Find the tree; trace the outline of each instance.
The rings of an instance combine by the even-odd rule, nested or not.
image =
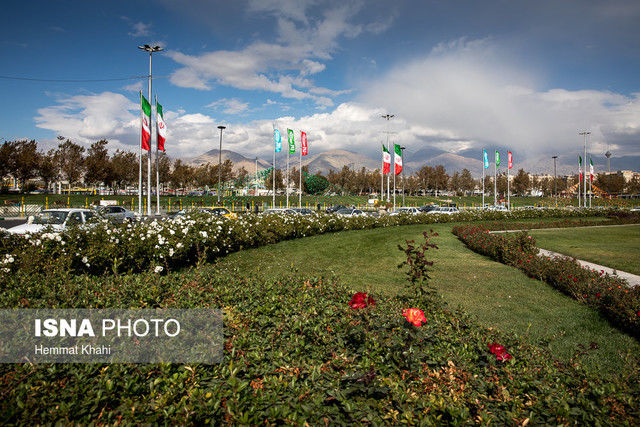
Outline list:
[[[636,175],[627,183],[626,188],[626,192],[630,194],[636,194],[640,193],[640,178]]]
[[[88,150],[85,160],[86,173],[84,181],[92,185],[98,185],[102,183],[107,184],[111,184],[108,179],[112,178],[111,165],[107,148],[108,141],[103,139],[92,144]]]
[[[5,141],[0,148],[0,180],[9,175],[14,173],[15,169],[16,149],[17,141]]]
[[[138,182],[138,175],[139,169],[138,158],[135,153],[127,151],[122,151],[118,149],[111,157],[111,166],[110,170],[111,176],[108,180],[117,188],[121,188]]]
[[[449,180],[449,176],[446,172],[445,168],[441,165],[437,165],[433,170],[433,179],[436,192],[436,197],[439,190],[444,190],[446,187]]]
[[[523,169],[519,169],[518,173],[516,175],[513,180],[513,184],[514,194],[525,195],[530,187],[530,179],[529,174],[524,171]]]
[[[80,181],[84,171],[84,148],[72,142],[68,139],[64,140],[64,137],[58,137],[59,141],[61,141],[55,153],[55,161],[57,166],[61,172],[62,176],[67,180],[70,186]]]
[[[460,174],[460,173],[456,171],[451,177],[449,181],[449,189],[457,194],[461,191]]]
[[[59,175],[59,171],[56,164],[55,159],[55,151],[53,149],[46,153],[40,153],[38,159],[37,172],[40,177],[44,183],[45,191],[48,192],[50,184],[57,179]]]
[[[275,173],[275,181],[276,191],[281,190],[285,188],[284,181],[285,179],[282,170],[276,168]],[[267,176],[265,180],[265,187],[270,190],[273,189],[273,173]]]
[[[39,154],[37,150],[37,144],[35,140],[27,141],[28,140],[17,141],[15,149],[13,166],[15,177],[21,184],[22,191],[25,191],[25,185],[27,180],[35,177],[37,174],[39,158]]]
[[[303,182],[303,188],[305,192],[309,194],[314,195],[321,193],[329,186],[329,181],[324,176],[320,175],[310,175],[312,176],[307,175]]]
[[[625,181],[623,176],[615,173],[607,174],[602,173],[597,175],[597,177],[594,184],[604,191],[610,194],[618,194],[622,193],[625,185]]]
[[[460,183],[460,187],[466,194],[474,191],[476,184],[469,170],[465,168],[462,171],[459,179]]]

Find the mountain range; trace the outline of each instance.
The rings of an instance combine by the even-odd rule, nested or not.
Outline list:
[[[456,154],[434,149],[428,148],[413,152],[405,152],[405,173],[413,173],[425,165],[432,166],[443,165],[448,174],[452,174],[465,168],[471,171],[472,175],[477,178],[481,176],[482,164],[480,158],[470,157],[471,152],[464,152]],[[345,150],[331,150],[313,155],[303,157],[302,166],[308,166],[311,173],[318,173],[327,174],[330,170],[339,171],[345,166],[358,171],[364,166],[367,170],[381,169],[381,160],[373,159],[363,154]],[[553,164],[551,159],[545,157],[532,159],[514,165],[513,175],[521,168],[531,173],[542,174],[553,174]],[[236,171],[244,167],[250,174],[255,172],[256,166],[256,158],[251,158],[230,150],[222,150],[221,158],[223,162],[227,159],[231,160]],[[611,170],[636,170],[640,164],[640,158],[627,156],[621,158],[611,157]],[[195,166],[208,163],[214,165],[218,163],[218,150],[214,149],[195,157],[182,159],[187,163]],[[575,173],[577,167],[569,166],[570,159],[558,159],[557,174],[561,175]],[[593,156],[596,173],[603,171],[606,167],[606,159],[602,156]],[[266,160],[257,158],[257,166],[260,171],[272,166],[271,159]],[[298,155],[293,155],[289,163],[292,168],[298,166],[299,159]],[[281,169],[286,168],[285,162],[280,155],[276,166]],[[494,167],[490,166],[487,173],[491,175]],[[502,165],[506,165],[506,156],[504,156]]]

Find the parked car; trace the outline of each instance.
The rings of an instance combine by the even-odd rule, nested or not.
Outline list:
[[[128,221],[135,221],[135,213],[123,207],[119,206],[101,206],[96,209],[96,212],[100,215],[114,222],[121,223]]]
[[[50,209],[44,210],[36,215],[30,216],[26,223],[8,229],[8,233],[21,234],[25,234],[36,233],[49,227],[56,231],[62,231],[71,226],[86,224],[90,219],[95,217],[95,213],[88,209],[67,208],[61,209]]]
[[[347,209],[347,207],[343,205],[338,205],[336,206],[332,206],[326,209],[326,212],[329,213],[337,213],[337,211],[343,209]]]
[[[458,208],[454,207],[437,207],[437,208],[426,213],[429,214],[442,214],[451,215],[459,212]]]
[[[640,206],[637,206],[632,208],[631,207],[630,212],[640,212]]]
[[[314,213],[311,209],[305,208],[292,208],[291,210],[300,215],[313,215]]]
[[[421,213],[419,209],[414,207],[400,207],[395,210],[395,211],[391,213],[391,215],[406,214],[411,214],[415,215]]]
[[[356,209],[349,208],[345,208],[337,211],[336,214],[340,215],[341,216],[360,216],[364,215],[363,211]]]
[[[418,208],[419,211],[424,212],[428,212],[436,209],[439,207],[436,205],[426,205]]]
[[[503,205],[491,205],[487,207],[486,210],[495,211],[508,211],[507,207]]]
[[[272,209],[268,209],[264,210],[262,214],[267,215],[279,214],[280,215],[297,215],[296,211],[292,209],[288,208],[270,208]]]
[[[212,208],[204,208],[184,209],[176,213],[175,216],[180,216],[185,215],[191,213],[201,213],[213,215],[218,215],[233,219],[237,218],[236,214],[223,207],[214,207]]]

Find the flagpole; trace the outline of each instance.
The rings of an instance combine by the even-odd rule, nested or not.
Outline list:
[[[383,174],[384,166],[384,149],[382,154],[383,154],[381,162],[381,167],[380,171],[381,175],[381,186],[380,199],[380,203],[381,205],[384,200],[384,172]],[[382,145],[383,145],[384,148],[384,142]]]
[[[509,181],[510,173],[509,164],[509,160],[508,158],[507,173],[507,192],[508,198],[507,202],[508,206],[508,209],[511,210],[510,199],[510,190]]]
[[[151,216],[151,160],[152,150],[150,145],[148,151],[147,166],[147,188],[148,192],[147,197],[147,216]],[[149,51],[149,74],[148,91],[148,95],[149,103],[152,99],[152,53],[153,52]],[[153,137],[152,124],[153,122],[151,113],[149,119],[150,143],[151,145],[153,142],[152,135]]]
[[[394,212],[396,209],[396,175],[395,170],[396,164],[396,160],[395,145],[394,147],[393,166],[393,173],[394,178],[393,181],[394,190],[393,197],[393,206]]]
[[[301,134],[301,143],[299,161],[299,202],[298,207],[301,208],[302,184],[302,164],[301,166],[302,158],[302,131]]]
[[[273,158],[272,185],[273,189],[272,200],[272,208],[275,208],[275,196],[276,188],[275,181],[276,177],[275,173],[276,167],[276,148],[275,131],[276,127],[274,122],[273,126],[274,134],[274,145]]]
[[[494,206],[497,206],[497,159],[494,153]]]
[[[143,134],[142,127],[142,123],[141,121],[140,127],[140,132],[141,136],[140,136],[139,159],[139,184],[138,211],[140,216],[142,216],[142,184],[143,180],[142,175],[142,140]],[[140,99],[140,103],[141,119],[142,122],[142,97],[141,90],[139,91]]]
[[[591,208],[592,204],[592,183],[593,177],[591,169],[592,167],[592,160],[590,156],[590,169],[589,188],[589,208]]]
[[[484,154],[486,150],[483,149],[482,156],[482,207],[484,210],[485,200],[485,163]]]
[[[159,160],[158,143],[157,120],[157,113],[158,115],[157,107],[158,103],[157,102],[157,95],[155,96],[156,110],[156,149],[155,151],[156,169],[156,215],[159,216],[160,214],[160,197],[159,176]]]
[[[579,170],[578,179],[577,190],[578,204],[578,208],[582,207],[581,206],[581,183],[582,177],[581,179],[582,169],[582,162],[579,154]]]
[[[287,150],[287,164],[286,185],[286,207],[289,208],[289,164],[290,152],[290,148],[288,145]],[[287,137],[289,140],[289,133],[287,130]]]

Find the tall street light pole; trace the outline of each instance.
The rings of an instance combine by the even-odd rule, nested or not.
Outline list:
[[[221,200],[220,194],[221,196],[221,153],[222,139],[222,135],[223,131],[226,127],[222,125],[221,125],[217,127],[220,131],[219,148],[219,162],[218,166],[219,176],[217,191],[217,201],[219,205]]]
[[[389,136],[389,120],[395,116],[391,114],[386,114],[381,116],[383,118],[387,120],[386,130],[387,138],[387,149],[389,153],[391,153],[390,149]],[[391,174],[391,167],[388,175],[387,176],[387,202],[391,201],[390,194],[390,179],[389,175]],[[392,164],[390,166],[393,166],[393,162]]]
[[[588,135],[592,132],[588,131],[584,131],[579,133],[580,135],[584,136],[584,147],[583,180],[584,184],[583,199],[584,199],[583,203],[583,207],[587,208],[587,182],[586,175],[587,153],[587,141]],[[580,183],[579,186],[580,188]]]
[[[402,163],[402,168],[401,175],[402,173],[401,179],[402,177],[402,206],[405,206],[405,185],[404,176],[405,164],[406,164],[404,156],[404,150],[407,148],[403,146],[400,147],[401,153]]]
[[[140,49],[149,52],[149,64],[148,87],[148,102],[151,103],[152,99],[152,54],[155,52],[159,52],[163,50],[160,46],[151,46],[147,44],[137,47]],[[151,216],[151,146],[149,148],[148,157],[147,192],[147,215]],[[141,162],[142,156],[142,148],[140,148],[140,163],[139,194],[139,211],[142,215],[142,166]],[[150,133],[150,145],[152,141],[153,128],[151,124],[152,120],[152,117],[150,117],[149,129]],[[157,140],[156,143],[156,162],[158,157],[157,144]]]
[[[557,156],[552,156],[554,163],[554,196],[557,197],[557,171],[556,167],[557,163],[556,163],[558,156],[556,155]]]

